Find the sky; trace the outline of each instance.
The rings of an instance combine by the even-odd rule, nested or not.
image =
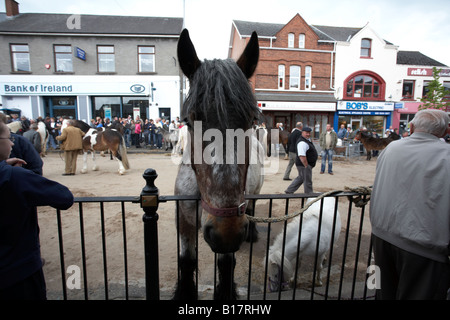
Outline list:
[[[363,28],[367,23],[382,38],[398,46],[400,50],[418,51],[450,67],[450,0],[444,0],[370,0],[228,0],[224,1],[212,0],[42,0],[16,0],[19,4],[19,12],[118,15],[174,17],[185,17],[185,23],[200,59],[227,58],[232,22],[236,20],[284,24],[289,22],[298,12],[309,25],[319,25]],[[4,1],[0,0],[0,12],[5,12]]]

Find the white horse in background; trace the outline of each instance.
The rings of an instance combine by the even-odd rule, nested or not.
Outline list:
[[[269,291],[275,291],[279,290],[280,286],[289,287],[294,283],[295,270],[296,262],[300,223],[299,219],[303,216],[298,260],[298,269],[300,269],[301,259],[305,256],[315,257],[316,253],[317,239],[319,227],[320,210],[321,200],[316,202],[301,215],[294,218],[287,224],[283,269],[281,271],[281,265],[283,238],[283,230],[278,234],[273,244],[269,250],[268,268],[269,282]],[[341,221],[339,212],[336,213],[335,231],[332,235],[334,218],[335,199],[330,197],[324,197],[323,202],[322,221],[320,231],[320,235],[317,264],[316,285],[322,286],[321,273],[325,257],[332,244],[338,240],[341,229]],[[309,199],[308,203],[315,199]]]
[[[46,148],[49,137],[49,134],[45,124],[43,121],[38,121],[38,133],[40,134],[41,138],[41,156],[44,157],[45,157],[46,152]]]

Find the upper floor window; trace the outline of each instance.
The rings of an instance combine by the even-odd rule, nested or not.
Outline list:
[[[305,69],[305,90],[311,90],[312,74],[312,67],[310,66],[306,66]]]
[[[290,79],[289,77],[290,84],[289,82],[290,89],[297,90],[301,89],[300,88],[300,74],[301,69],[300,66],[290,66]]]
[[[429,82],[432,82],[429,80],[424,80],[423,82],[422,97],[425,97],[428,93],[429,91],[429,87],[428,89]]]
[[[414,99],[414,93],[415,81],[413,80],[404,80],[403,82],[402,95],[402,99],[408,100],[413,99]]]
[[[99,72],[115,72],[115,50],[114,46],[98,45],[97,48],[98,71]]]
[[[360,52],[361,57],[371,57],[371,44],[372,40],[366,38],[361,40],[361,54]]]
[[[29,46],[26,44],[11,44],[10,47],[11,56],[12,70],[14,72],[31,72],[30,59]]]
[[[56,72],[73,72],[72,53],[72,47],[69,45],[54,45],[54,55]]]
[[[294,48],[294,41],[295,37],[294,33],[289,33],[288,36],[288,47],[290,48]]]
[[[138,72],[142,73],[143,72],[155,72],[155,47],[151,46],[138,46]]]
[[[305,48],[305,34],[300,34],[299,37],[299,48]]]
[[[384,96],[385,82],[380,78],[374,74],[360,74],[352,76],[346,80],[345,85],[346,89],[345,96],[347,98],[353,99],[368,100],[382,100]]]
[[[284,89],[285,87],[285,65],[279,65],[278,68],[278,89]]]

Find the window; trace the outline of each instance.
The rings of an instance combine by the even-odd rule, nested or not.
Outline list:
[[[114,46],[106,46],[98,45],[97,48],[98,70],[98,72],[115,72],[115,51]]]
[[[54,45],[55,72],[73,72],[72,55],[72,47],[69,45]]]
[[[305,34],[300,34],[299,37],[299,48],[305,48]]]
[[[147,72],[155,72],[155,48],[152,46],[138,46],[138,72],[142,73]]]
[[[305,90],[311,90],[312,67],[310,66],[306,66],[305,69]]]
[[[382,100],[384,96],[384,92],[385,82],[377,75],[373,73],[369,72],[369,74],[362,74],[352,75],[346,80],[345,85],[346,90],[345,95],[346,98],[354,99],[367,100]]]
[[[432,82],[428,80],[424,80],[423,83],[422,97],[424,97],[428,94],[429,90],[428,88],[429,82]]]
[[[285,82],[285,65],[279,65],[278,68],[278,89],[284,89],[285,87],[284,80]]]
[[[414,87],[415,81],[413,80],[404,80],[403,83],[402,95],[402,99],[409,100],[414,99]]]
[[[11,44],[10,47],[11,54],[12,70],[14,72],[31,72],[30,60],[29,47],[27,44]]]
[[[361,57],[371,57],[371,39],[362,39],[361,42]]]
[[[300,66],[290,66],[290,89],[297,90],[301,89],[300,88]]]
[[[294,40],[295,36],[294,33],[289,33],[288,36],[288,47],[290,48],[294,48]]]

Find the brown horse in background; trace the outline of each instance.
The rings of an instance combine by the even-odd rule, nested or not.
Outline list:
[[[369,133],[365,131],[358,130],[356,133],[355,140],[361,141],[367,152],[367,160],[371,160],[372,150],[383,150],[387,145],[393,141],[400,139],[399,135],[393,132],[386,138],[376,138],[374,137]]]

